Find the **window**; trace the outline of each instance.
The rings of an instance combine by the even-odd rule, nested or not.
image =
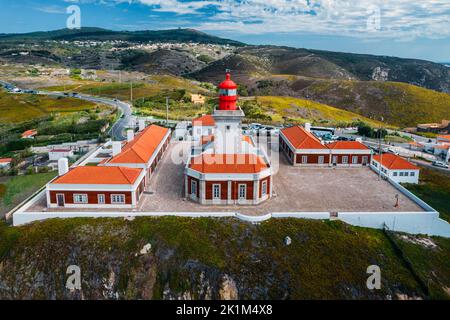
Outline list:
[[[308,156],[302,156],[302,162],[303,164],[307,164],[308,162]]]
[[[191,195],[192,195],[196,196],[197,194],[197,181],[193,180],[191,180]]]
[[[334,165],[336,165],[338,160],[338,157],[337,156],[333,156],[332,161]]]
[[[398,173],[397,172],[393,172],[393,176],[398,176]]]
[[[267,194],[267,181],[263,181],[262,184],[262,196],[266,196]]]
[[[220,184],[214,184],[213,187],[213,199],[216,200],[220,200],[221,196],[220,198],[220,186],[221,188]]]
[[[231,96],[236,96],[237,94],[237,90],[235,89],[228,89],[230,90],[224,89],[220,89],[219,92],[220,95]]]
[[[105,195],[103,194],[99,194],[98,197],[98,204],[105,204]]]
[[[88,203],[88,198],[87,194],[75,194],[73,195],[74,203],[77,204],[84,204]]]
[[[116,194],[118,195],[111,195],[111,203],[114,204],[125,204],[125,195],[121,194]]]
[[[406,177],[409,176],[409,172],[405,172],[404,174]]]
[[[378,167],[378,163],[374,161],[372,161],[372,165],[375,167]]]
[[[324,164],[324,161],[325,157],[323,156],[319,156],[318,161],[319,164]]]
[[[342,163],[344,164],[348,164],[348,156],[343,156],[342,159]]]
[[[352,164],[358,164],[358,156],[353,156],[352,159]]]
[[[410,172],[410,176],[412,177],[415,176],[415,172]]]
[[[367,156],[363,156],[362,160],[362,164],[365,165],[367,165],[369,161],[368,162],[368,157]]]
[[[402,172],[400,172],[400,176],[403,177],[404,175],[404,173]]]
[[[239,199],[242,200],[247,198],[247,186],[244,184],[240,184],[239,187]]]
[[[228,132],[231,128],[231,126],[227,125],[226,128],[226,129]]]

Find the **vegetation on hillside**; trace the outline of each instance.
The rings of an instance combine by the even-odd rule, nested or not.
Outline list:
[[[52,220],[16,228],[0,226],[0,258],[2,269],[0,276],[0,299],[81,299],[81,292],[69,292],[65,287],[67,266],[78,265],[82,272],[82,295],[84,299],[136,299],[223,298],[232,297],[242,299],[383,299],[426,298],[417,282],[399,257],[382,231],[352,227],[339,222],[287,219],[272,220],[256,226],[233,219],[187,218],[165,217],[161,218],[136,218],[133,222],[116,219],[86,219]],[[424,279],[432,281],[431,297],[447,297],[444,288],[449,286],[449,271],[442,259],[449,249],[449,239],[433,238],[436,248],[430,249],[415,243],[407,243],[411,259]],[[382,273],[382,290],[367,290],[367,267],[378,264]],[[148,253],[139,253],[146,244],[152,244]],[[284,240],[288,235],[293,243],[287,247]],[[399,237],[398,242],[407,241]],[[427,269],[422,265],[425,259]],[[439,273],[431,275],[437,269]]]
[[[439,212],[441,217],[442,218],[450,222],[450,174],[441,170],[426,168],[421,167],[420,180],[418,185],[412,185],[410,184],[406,185],[407,188]]]

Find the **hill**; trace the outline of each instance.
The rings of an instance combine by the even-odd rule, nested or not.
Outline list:
[[[235,219],[194,219],[167,217],[163,218],[138,218],[133,221],[94,219],[53,220],[17,228],[0,226],[0,299],[114,299],[282,299],[385,299],[428,298],[382,231],[352,227],[339,222],[287,219],[272,220],[258,225],[241,222]],[[391,236],[412,263],[413,270],[429,285],[430,298],[447,298],[450,281],[448,253],[450,249],[449,239],[416,237],[393,234]],[[78,265],[82,272],[82,292],[71,292],[65,288],[67,266]],[[366,285],[368,266],[376,264],[383,270],[381,290],[368,290]],[[149,252],[139,253],[146,244],[152,244]],[[293,240],[288,247],[283,243],[287,235]]]
[[[246,78],[246,82],[250,82],[257,76],[274,75],[279,74],[292,75],[312,78],[371,81],[390,81],[407,83],[442,92],[450,92],[450,69],[441,64],[422,60],[380,56],[345,53],[271,46],[248,46],[237,49],[233,55],[214,62],[202,70],[195,72],[192,76],[200,80],[218,82],[222,71],[226,68],[232,69],[234,73]]]
[[[85,28],[71,30],[67,29],[45,32],[37,32],[21,34],[6,34],[0,35],[0,39],[7,42],[57,40],[58,41],[110,41],[117,40],[133,42],[168,42],[172,41],[177,42],[191,42],[241,46],[244,44],[237,41],[217,37],[192,29],[182,29],[160,30],[152,31],[148,30],[144,31],[115,31],[98,28],[84,27]]]

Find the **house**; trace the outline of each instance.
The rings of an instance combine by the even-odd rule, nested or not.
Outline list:
[[[381,155],[375,155],[372,159],[371,165],[373,169],[379,173],[381,168],[381,174],[386,177],[398,183],[405,183],[418,184],[419,180],[420,168],[401,157],[390,153],[386,153]]]
[[[132,209],[137,207],[142,194],[145,188],[145,170],[140,168],[110,167],[101,166],[93,167],[88,166],[84,167],[78,167],[68,170],[67,159],[62,158],[59,162],[59,176],[49,183],[46,188],[47,204],[48,208],[77,208],[81,209],[104,208],[121,208]]]
[[[203,95],[199,94],[191,94],[191,102],[195,104],[205,104],[205,97]]]
[[[50,150],[48,154],[49,156],[49,160],[52,161],[57,161],[62,158],[69,158],[74,156],[73,150],[69,148],[65,148],[67,149],[54,149]]]
[[[417,132],[425,132],[441,134],[450,134],[450,121],[448,120],[442,120],[442,122],[440,123],[419,124],[417,126]]]
[[[146,183],[147,183],[167,148],[170,142],[171,130],[156,125],[152,125],[135,135],[133,130],[128,130],[127,135],[127,142],[123,147],[121,142],[113,142],[113,157],[101,165],[106,166],[117,166],[133,168],[139,168],[145,170],[146,174]]]
[[[297,126],[286,128],[280,131],[280,148],[285,154],[290,162],[295,166],[329,166],[331,160],[330,157],[330,151],[314,134],[310,132],[310,126],[308,123],[305,128]]]
[[[24,139],[33,139],[38,133],[36,129],[30,129],[32,130],[28,130],[22,133],[21,138]]]
[[[4,169],[6,170],[10,169],[12,160],[12,158],[0,158],[0,169]]]
[[[269,159],[264,152],[257,147],[251,137],[242,135],[242,120],[245,115],[241,108],[237,106],[237,86],[231,79],[231,75],[227,73],[226,80],[219,85],[219,105],[214,111],[212,115],[204,116],[193,121],[193,126],[199,129],[196,136],[202,147],[199,151],[195,144],[185,170],[185,194],[186,198],[204,205],[257,205],[271,198],[273,187],[272,171]]]
[[[306,123],[305,127],[295,126],[281,130],[280,135],[280,148],[285,154],[290,162],[295,166],[318,166],[325,167],[329,166],[350,167],[369,165],[370,163],[372,152],[367,146],[358,141],[337,141],[329,144],[325,144],[310,131],[310,125]]]
[[[58,163],[59,176],[49,183],[46,188],[47,198],[47,207],[52,208],[103,208],[108,209],[121,208],[132,209],[137,208],[143,192],[148,185],[150,177],[168,146],[170,141],[170,130],[153,125],[144,129],[135,136],[133,129],[127,132],[127,142],[112,142],[112,157],[103,161],[96,166],[81,166],[69,170],[67,158],[59,158]]]
[[[204,115],[198,118],[197,118],[192,121],[192,132],[193,140],[196,141],[200,141],[202,136],[206,136],[213,135],[215,130],[215,126],[216,124],[214,119],[212,115]]]
[[[450,134],[446,135],[438,135],[437,138],[437,143],[439,144],[443,144],[450,145]]]

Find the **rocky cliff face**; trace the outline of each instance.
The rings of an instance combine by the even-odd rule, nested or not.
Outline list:
[[[366,298],[375,299],[425,297],[419,286],[390,247],[389,243],[379,231],[353,228],[340,223],[326,223],[318,221],[286,220],[271,221],[260,225],[251,225],[232,219],[183,219],[175,218],[143,219],[131,221],[113,220],[55,220],[19,228],[1,226],[0,231],[0,299],[324,299],[333,298],[356,299]],[[366,288],[367,266],[378,264],[383,269],[382,290],[371,291]],[[72,271],[67,273],[69,266],[80,267],[80,290],[76,289]],[[291,240],[288,246],[284,240],[288,234]],[[436,273],[435,278],[443,275]]]

